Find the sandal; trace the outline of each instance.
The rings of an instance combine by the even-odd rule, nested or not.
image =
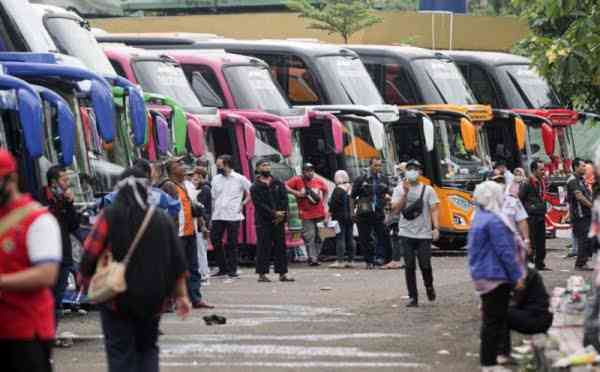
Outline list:
[[[260,277],[259,275],[258,282],[262,282],[267,283],[272,281],[266,276],[262,275]]]
[[[282,282],[295,282],[295,279],[294,278],[290,278],[285,275],[281,276],[280,276],[279,280]]]

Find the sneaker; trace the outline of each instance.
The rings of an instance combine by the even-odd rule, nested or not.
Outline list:
[[[575,258],[577,255],[574,253],[569,253],[567,254],[563,257],[564,259]]]
[[[344,264],[344,268],[352,269],[355,268],[355,264],[354,261],[349,261]]]
[[[238,278],[241,276],[236,272],[234,273],[230,273],[228,274],[229,278]]]
[[[407,308],[418,307],[418,301],[415,299],[411,299],[409,303],[406,306]]]
[[[219,271],[210,275],[212,277],[220,277],[227,276],[228,274],[228,273],[223,271]]]
[[[373,270],[375,268],[373,263],[367,263],[366,266],[366,270]]]
[[[429,301],[435,301],[436,297],[436,293],[434,288],[432,287],[428,287],[427,289],[426,287],[427,296]]]
[[[293,278],[291,278],[284,274],[285,275],[280,275],[279,281],[280,280],[282,282],[295,282],[295,279]]]
[[[335,269],[339,269],[344,267],[344,264],[340,261],[335,261],[335,262],[329,265],[328,268]]]
[[[309,260],[308,263],[309,266],[313,267],[320,266],[320,263],[316,260]]]
[[[260,275],[258,279],[258,283],[259,282],[267,283],[272,281],[265,275]]]

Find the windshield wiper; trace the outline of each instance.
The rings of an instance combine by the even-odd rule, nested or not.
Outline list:
[[[441,98],[444,104],[448,104],[448,102],[442,91],[431,75],[428,71],[425,71],[425,72],[429,79]]]
[[[341,79],[340,78],[340,83],[345,93],[351,104],[355,105],[356,104],[357,104],[350,93],[350,92],[344,83],[345,82]]]
[[[531,108],[535,108],[535,106],[533,105],[531,100],[526,93],[519,83],[518,80],[511,72],[507,71],[507,73],[513,84],[520,94],[522,99],[525,101],[527,107]]]

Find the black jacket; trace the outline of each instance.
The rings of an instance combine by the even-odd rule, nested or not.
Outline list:
[[[255,209],[255,222],[256,226],[272,225],[275,218],[275,211],[283,211],[288,212],[288,197],[285,185],[279,180],[274,177],[268,185],[257,178],[250,189],[250,193]]]
[[[69,267],[73,264],[72,250],[72,246],[70,238],[70,234],[75,232],[79,228],[80,222],[80,216],[76,210],[73,202],[71,202],[60,196],[54,195],[49,188],[45,188],[42,197],[42,204],[44,204],[58,221],[60,227],[62,244],[62,265]]]
[[[212,212],[212,199],[211,188],[210,184],[206,183],[200,187],[199,192],[197,196],[197,202],[202,205],[200,209],[202,216],[207,223],[211,220]]]
[[[357,178],[356,178],[353,184],[351,197],[355,201],[361,198],[370,198],[373,203],[374,196],[376,204],[375,215],[381,218],[384,214],[385,201],[383,196],[387,195],[392,195],[392,187],[389,179],[387,176],[380,174],[378,178],[379,178],[378,186],[375,191],[375,196],[374,193],[374,178],[370,172]]]
[[[527,271],[527,276],[523,290],[515,292],[513,299],[515,308],[528,311],[538,314],[548,313],[550,304],[548,291],[547,292],[541,275],[534,269],[528,268]]]
[[[337,221],[341,223],[347,223],[352,222],[352,201],[350,196],[345,190],[340,187],[336,187],[333,192],[330,198],[329,203],[329,209],[332,219]]]
[[[546,212],[546,204],[543,197],[545,190],[544,182],[540,183],[537,179],[531,177],[528,181],[521,186],[519,193],[519,197],[525,209],[530,217],[537,218],[541,218],[545,216]]]

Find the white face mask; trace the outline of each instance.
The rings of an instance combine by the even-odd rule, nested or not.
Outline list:
[[[416,170],[407,170],[405,173],[406,179],[410,182],[416,182],[418,178],[419,174],[420,173]]]

